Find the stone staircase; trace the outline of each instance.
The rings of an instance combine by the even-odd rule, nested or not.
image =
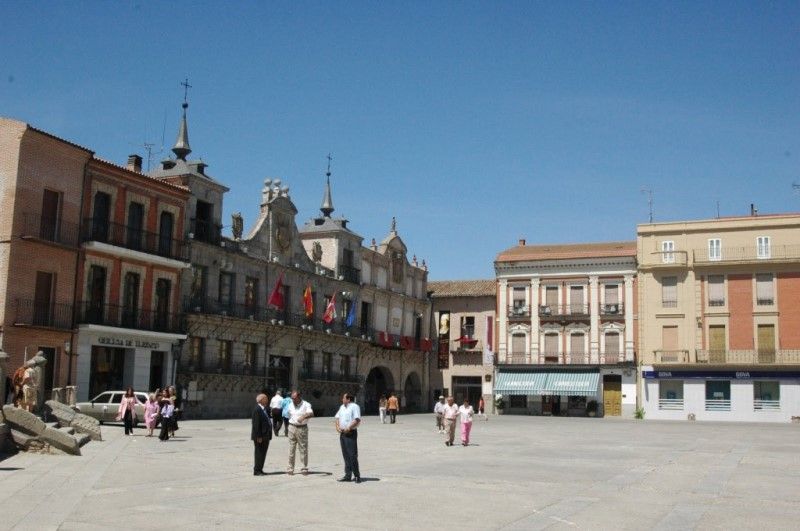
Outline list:
[[[59,453],[73,455],[81,455],[80,449],[91,440],[102,440],[99,422],[95,419],[76,412],[66,405],[52,400],[44,404],[49,417],[55,418],[57,422],[45,422],[35,415],[25,410],[9,405],[3,406],[0,417],[0,453],[10,453],[14,450],[42,453]]]

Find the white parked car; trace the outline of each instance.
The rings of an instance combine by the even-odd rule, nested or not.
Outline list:
[[[77,411],[97,419],[102,424],[105,422],[117,422],[116,419],[119,406],[126,391],[107,391],[100,394],[90,401],[77,403],[76,406]],[[144,405],[148,399],[148,394],[143,392],[134,392],[137,402],[135,407],[136,417],[134,425],[144,421]]]

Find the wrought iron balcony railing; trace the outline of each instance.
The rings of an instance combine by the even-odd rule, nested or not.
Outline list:
[[[756,365],[760,364],[771,365],[791,365],[800,364],[800,350],[698,350],[696,356],[698,363],[717,364],[749,364]]]
[[[699,264],[703,263],[750,262],[792,260],[800,259],[800,245],[795,244],[791,245],[770,245],[761,246],[723,247],[709,254],[709,249],[697,249],[693,251],[694,262]]]
[[[98,218],[85,218],[81,232],[81,239],[85,242],[93,241],[110,244],[115,246],[173,259],[185,261],[188,257],[188,248],[183,240],[172,238],[171,235],[161,234],[145,231],[140,228],[116,223],[111,223],[106,220]]]
[[[512,319],[517,318],[529,318],[531,314],[530,309],[528,305],[514,305],[508,307],[508,317]]]
[[[564,318],[586,318],[589,314],[589,308],[588,304],[582,303],[574,303],[572,304],[545,304],[539,306],[539,314],[540,318],[549,318],[553,317]]]
[[[17,231],[20,237],[25,238],[32,238],[57,243],[68,246],[75,247],[80,243],[80,226],[76,223],[65,222],[61,219],[49,217],[41,214],[27,213],[22,214],[22,222]]]
[[[625,312],[625,308],[623,303],[607,303],[599,306],[599,315],[607,317],[620,316],[624,316]]]
[[[690,350],[654,350],[655,362],[658,363],[687,363],[691,362],[690,357]]]
[[[128,308],[120,305],[100,304],[87,301],[78,304],[77,324],[93,324],[132,329],[162,332],[179,333],[183,331],[183,320],[181,314],[176,314],[137,308]]]
[[[72,329],[73,307],[71,304],[39,304],[32,300],[26,300],[16,299],[16,316],[14,322],[15,325],[33,326],[59,329],[66,330]]]
[[[341,265],[338,268],[338,274],[341,279],[347,282],[356,284],[360,284],[360,275],[361,271],[353,266]]]

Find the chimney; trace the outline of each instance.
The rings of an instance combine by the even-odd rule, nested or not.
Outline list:
[[[753,218],[754,217],[758,215],[758,211],[753,202],[750,205],[750,214]]]
[[[127,165],[127,169],[141,174],[142,168],[142,161],[143,161],[142,157],[137,154],[132,154],[128,156]]]
[[[525,246],[526,244],[526,240],[524,238],[520,238],[519,241],[519,246]]]

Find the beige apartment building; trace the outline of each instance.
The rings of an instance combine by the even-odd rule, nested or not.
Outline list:
[[[713,420],[786,421],[800,414],[800,214],[781,214],[639,225],[637,231],[637,253],[639,265],[641,388],[641,404],[648,418]]]
[[[500,253],[495,262],[497,285],[497,369],[494,388],[495,396],[502,395],[509,413],[580,416],[594,413],[609,416],[632,415],[636,404],[636,378],[635,359],[637,339],[635,322],[637,310],[636,285],[636,245],[633,241],[554,245],[528,245],[521,239],[518,245]]]
[[[493,341],[495,325],[496,284],[495,280],[457,280],[453,281],[433,281],[428,283],[438,340],[436,344],[437,362],[432,367],[431,384],[434,398],[440,394],[453,395],[459,404],[467,397],[476,409],[480,398],[484,399],[486,412],[493,411],[493,384],[494,362]]]

